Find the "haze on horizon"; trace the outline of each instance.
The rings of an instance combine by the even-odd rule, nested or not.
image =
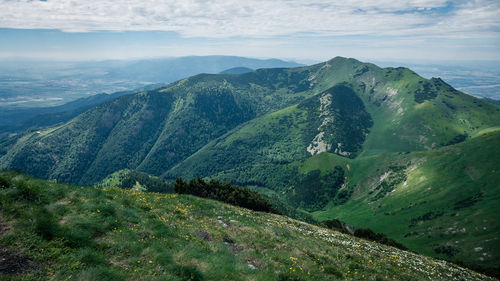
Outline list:
[[[371,1],[363,0],[337,1],[315,0],[311,1],[289,0],[264,1],[258,0],[241,1],[233,0],[193,0],[181,1],[139,0],[53,1],[14,1],[0,0],[0,59],[89,60],[124,59],[200,55],[234,55],[247,57],[288,59],[305,62],[326,60],[336,56],[352,57],[364,60],[425,61],[500,61],[500,0],[469,0],[451,1],[441,0]]]

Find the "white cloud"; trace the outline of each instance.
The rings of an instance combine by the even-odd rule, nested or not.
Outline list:
[[[69,32],[82,32],[104,30],[120,31],[131,30],[151,30],[174,31],[185,37],[200,37],[217,38],[240,37],[306,36],[364,35],[381,36],[432,36],[456,38],[492,37],[497,38],[500,33],[500,0],[489,0],[453,1],[454,7],[450,12],[443,14],[440,9],[444,9],[450,2],[446,0],[380,0],[376,1],[362,0],[329,1],[325,0],[193,0],[96,0],[91,1],[71,0],[24,1],[0,0],[0,27],[7,28],[42,29],[57,29]]]

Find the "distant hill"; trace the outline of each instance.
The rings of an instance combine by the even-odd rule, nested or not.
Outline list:
[[[263,69],[241,74],[202,74],[186,78],[159,89],[122,96],[95,107],[60,125],[32,132],[25,132],[0,143],[1,148],[0,169],[18,169],[39,177],[83,185],[94,184],[120,169],[131,169],[170,179],[203,177],[219,179],[255,189],[273,200],[286,204],[322,220],[338,218],[356,227],[368,227],[385,234],[415,251],[454,260],[462,260],[491,267],[499,262],[500,243],[495,238],[500,232],[496,217],[500,200],[495,194],[500,194],[497,171],[500,167],[500,156],[497,148],[500,123],[500,107],[456,90],[439,78],[424,79],[408,68],[383,68],[348,58],[337,57],[326,62],[305,67]]]
[[[5,125],[0,126],[0,132],[15,132],[25,130],[31,128],[39,128],[54,125],[62,122],[66,122],[89,109],[90,109],[100,104],[123,95],[136,93],[142,90],[151,90],[157,88],[164,87],[166,84],[156,84],[145,87],[129,91],[122,91],[110,94],[101,93],[84,98],[80,98],[62,105],[50,107],[24,108],[6,109],[1,115],[4,121],[0,123]]]
[[[18,173],[0,171],[0,279],[5,280],[157,280],[351,280],[495,280],[489,277],[444,261],[415,254],[281,216],[254,211],[188,195],[148,193],[135,190],[114,188],[82,188],[34,179]]]
[[[162,178],[157,177],[144,173],[132,170],[124,169],[111,174],[101,181],[95,184],[96,187],[103,188],[111,188],[115,187],[128,189],[132,189],[151,192],[170,193],[174,193],[174,181],[168,181]]]
[[[243,67],[252,69],[265,68],[277,68],[296,67],[302,65],[293,62],[289,62],[277,59],[259,59],[231,56],[190,56],[186,57],[170,58],[130,61],[122,66],[114,68],[104,77],[116,79],[132,79],[157,83],[173,82],[190,76],[202,73],[215,74],[228,69],[236,67]]]
[[[222,74],[241,74],[251,72],[253,71],[253,69],[245,67],[236,67],[234,68],[230,68],[219,73]]]
[[[190,76],[202,73],[217,73],[235,67],[244,67],[254,69],[260,68],[291,67],[301,66],[301,64],[275,59],[259,59],[231,56],[191,56],[185,57],[160,58],[135,60],[117,60],[90,62],[43,62],[39,61],[11,62],[0,64],[0,92],[3,98],[0,102],[0,132],[23,129],[32,126],[44,126],[66,121],[92,106],[116,96],[115,94],[108,96],[99,94],[95,97],[88,97],[92,93],[127,93],[153,89],[160,84],[164,85]],[[54,100],[59,100],[59,106],[53,106]],[[62,105],[65,101],[70,103]]]
[[[494,104],[499,105],[500,105],[500,100],[496,99],[486,98],[482,98],[485,100]]]

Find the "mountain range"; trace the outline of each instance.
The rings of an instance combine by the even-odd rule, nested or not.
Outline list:
[[[124,94],[138,92],[144,90],[150,90],[187,77],[202,73],[215,73],[245,69],[249,71],[260,68],[285,67],[301,66],[300,64],[276,59],[259,59],[231,56],[191,56],[187,57],[158,58],[130,60],[116,60],[81,62],[5,61],[0,62],[0,132],[24,129],[34,126],[46,126],[69,120],[77,115],[98,104]]]
[[[353,59],[338,57],[326,62],[304,67],[262,69],[224,74],[199,74],[157,89],[124,95],[98,105],[67,122],[50,127],[18,134],[2,141],[0,169],[17,169],[38,177],[81,185],[95,184],[114,172],[124,169],[131,169],[170,179],[202,177],[219,179],[250,187],[269,197],[309,214],[319,220],[338,218],[357,227],[368,226],[393,238],[415,251],[444,258],[489,266],[498,264],[500,250],[499,197],[500,133],[500,106],[473,97],[456,90],[440,78],[425,79],[407,68],[383,68]]]

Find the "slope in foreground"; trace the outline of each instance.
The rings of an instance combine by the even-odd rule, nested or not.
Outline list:
[[[1,261],[0,280],[220,280],[465,280],[489,280],[489,278],[452,264],[370,242],[280,216],[256,212],[200,198],[173,194],[165,195],[112,188],[108,189],[80,188],[34,179],[17,173],[3,172],[0,176],[0,216],[1,220],[0,243],[2,254],[10,257]],[[15,266],[5,267],[5,262],[16,261]]]

